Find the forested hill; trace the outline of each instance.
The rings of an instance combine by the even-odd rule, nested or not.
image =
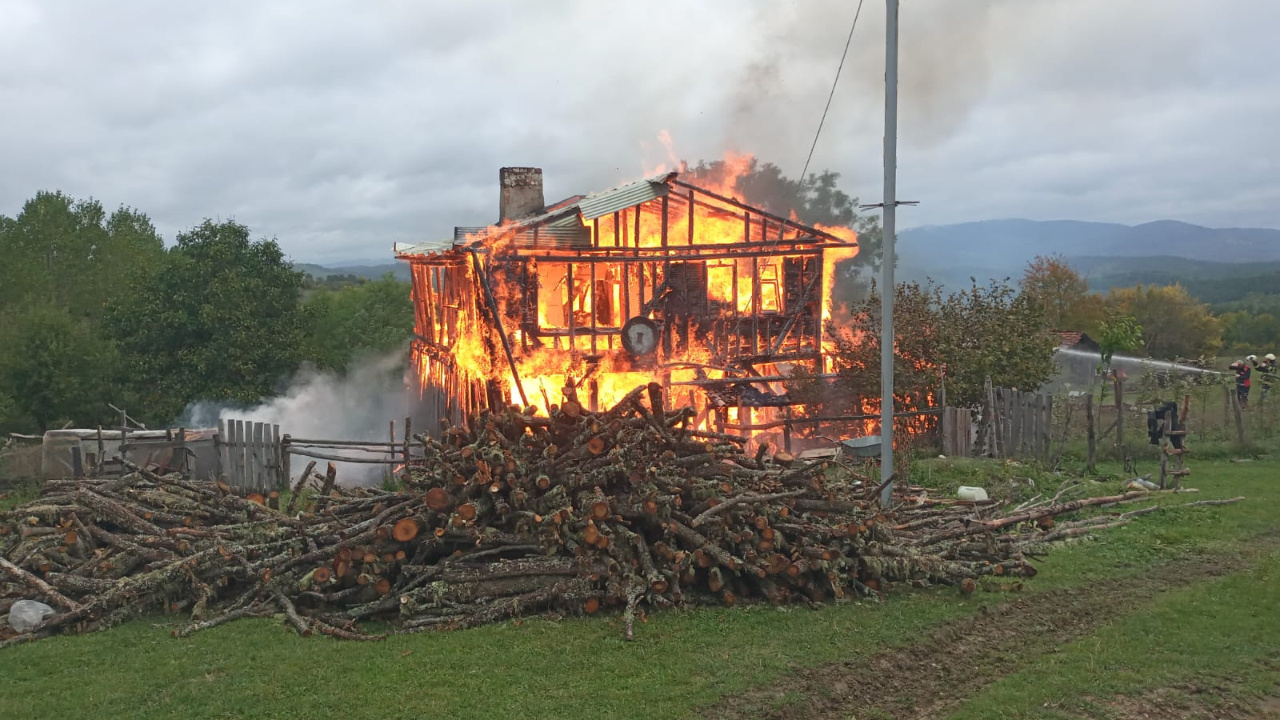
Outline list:
[[[1240,228],[1216,229],[1167,220],[1133,226],[1075,221],[1035,221],[1014,219],[912,228],[901,233],[898,246],[900,276],[911,279],[931,278],[946,285],[966,284],[971,276],[980,280],[1020,276],[1028,261],[1039,255],[1064,255],[1093,284],[1104,276],[1128,273],[1165,272],[1158,280],[1153,274],[1151,281],[1167,282],[1176,277],[1198,277],[1202,269],[1222,277],[1240,276],[1240,269],[1228,266],[1248,262],[1253,268],[1245,274],[1261,274],[1280,269],[1280,230]]]

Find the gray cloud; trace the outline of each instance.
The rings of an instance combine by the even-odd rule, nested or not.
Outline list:
[[[746,151],[799,173],[856,5],[848,0],[653,2],[468,3],[248,1],[208,3],[0,0],[0,213],[12,214],[38,189],[57,189],[147,211],[168,238],[206,217],[236,218],[305,260],[388,257],[391,242],[447,235],[454,224],[480,224],[496,218],[496,168],[510,163],[544,166],[550,199],[630,179],[669,160],[658,133],[670,131],[679,156],[692,160]],[[1280,4],[1264,0],[1209,4],[1184,0],[904,0],[902,11],[900,195],[923,203],[901,214],[906,225],[1014,216],[1139,222],[1168,217],[1209,224],[1280,226],[1277,123],[1280,119],[1280,50],[1270,36],[1280,17]],[[852,191],[867,199],[878,197],[883,109],[883,2],[867,0],[813,165],[842,171]]]

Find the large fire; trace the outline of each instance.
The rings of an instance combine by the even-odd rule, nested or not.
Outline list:
[[[545,208],[547,218],[572,201],[583,203],[568,229],[572,242],[545,241],[520,220],[469,232],[449,252],[401,256],[413,262],[419,340],[413,353],[423,388],[440,388],[474,407],[495,399],[478,398],[478,387],[500,388],[505,401],[545,414],[569,400],[601,408],[612,406],[638,385],[661,382],[671,404],[695,406],[700,427],[751,435],[790,411],[781,403],[714,400],[704,392],[748,377],[759,392],[784,395],[783,380],[797,364],[823,374],[830,347],[822,326],[831,319],[836,264],[857,255],[856,232],[846,227],[805,227],[793,213],[785,219],[750,207],[742,200],[738,181],[752,168],[751,156],[729,155],[716,177],[683,184],[675,172],[626,187],[660,190],[627,206],[625,198],[589,219],[581,197]],[[622,328],[630,322],[658,330],[646,352],[624,346]]]

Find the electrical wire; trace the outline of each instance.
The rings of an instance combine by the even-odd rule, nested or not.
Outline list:
[[[799,177],[799,183],[802,188],[806,179],[807,171],[811,161],[826,118],[831,105],[841,72],[846,59],[847,55],[863,4],[863,0],[859,0],[853,21],[833,82],[831,90],[816,131],[815,136],[804,165],[802,172]]]

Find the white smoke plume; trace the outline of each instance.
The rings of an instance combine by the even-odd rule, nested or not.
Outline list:
[[[301,370],[284,392],[256,406],[247,408],[204,402],[189,406],[177,424],[186,427],[216,427],[218,420],[241,420],[278,424],[282,435],[305,439],[385,441],[389,439],[390,423],[395,420],[397,433],[403,433],[403,419],[412,414],[413,398],[407,388],[404,374],[406,351],[400,350],[390,354],[359,359],[346,374],[310,369]],[[338,481],[344,485],[372,485],[391,472],[392,466],[338,462]],[[364,452],[329,449],[318,450],[325,454],[371,458],[388,456]],[[293,480],[297,479],[309,460],[296,454],[291,461]],[[323,470],[327,461],[321,460],[316,463]]]

